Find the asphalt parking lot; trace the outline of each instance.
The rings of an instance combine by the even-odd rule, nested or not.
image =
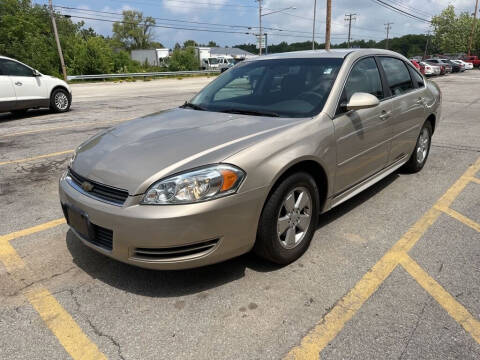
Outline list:
[[[271,266],[249,254],[223,263],[199,269],[174,272],[155,272],[129,266],[97,254],[77,241],[64,223],[57,193],[58,180],[74,148],[96,132],[120,122],[179,105],[212,80],[208,78],[165,79],[146,82],[73,85],[74,99],[71,113],[52,114],[42,110],[31,111],[21,118],[0,113],[0,359],[281,359],[463,359],[480,359],[480,70],[435,78],[443,93],[442,119],[435,133],[429,160],[421,172],[414,175],[395,173],[366,191],[321,217],[320,224],[309,250],[300,260],[286,267]]]

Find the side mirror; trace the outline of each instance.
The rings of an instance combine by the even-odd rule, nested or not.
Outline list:
[[[40,77],[41,75],[41,73],[37,70],[34,69],[33,72],[33,76],[36,77]]]
[[[356,110],[372,108],[378,106],[380,102],[377,97],[368,93],[358,92],[352,95],[349,102],[345,106],[347,110]]]

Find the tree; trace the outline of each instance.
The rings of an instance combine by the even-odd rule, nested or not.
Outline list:
[[[193,40],[186,40],[183,45],[184,48],[192,47],[196,47],[197,45],[197,43]]]
[[[452,53],[467,52],[469,38],[473,21],[473,16],[467,12],[463,12],[458,15],[455,13],[455,9],[453,5],[450,5],[438,15],[432,18],[432,24],[434,29],[433,42],[438,48],[439,52],[446,53]],[[479,49],[479,37],[476,37],[473,46],[475,49]],[[477,19],[477,29],[480,23]]]
[[[214,41],[209,41],[207,47],[219,47],[219,45]]]
[[[123,10],[123,20],[113,24],[113,38],[123,44],[123,47],[128,50],[139,49],[146,49],[152,46],[153,40],[153,30],[156,22],[154,18],[150,17],[144,17],[142,12],[131,10]]]
[[[174,50],[170,59],[169,68],[172,71],[179,71],[198,70],[199,66],[198,58],[193,47],[189,47],[185,49],[176,49]]]

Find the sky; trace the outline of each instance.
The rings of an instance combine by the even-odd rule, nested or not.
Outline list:
[[[258,32],[259,20],[258,1],[254,0],[133,0],[129,1],[115,0],[53,0],[58,12],[72,15],[72,21],[85,21],[87,27],[91,27],[98,33],[111,36],[112,22],[83,19],[74,16],[111,20],[118,20],[122,17],[114,14],[126,9],[140,10],[144,15],[154,17],[158,26],[154,31],[154,39],[167,47],[172,48],[176,42],[181,43],[190,39],[202,44],[212,40],[221,46],[227,46],[257,42],[254,33]],[[413,33],[426,33],[429,29],[429,23],[405,16],[382,5],[375,0],[332,0],[332,43],[340,43],[347,40],[348,28],[344,14],[356,14],[352,26],[352,39],[381,40],[386,37],[385,23],[391,23],[390,38]],[[312,37],[314,0],[262,0],[263,15],[262,21],[270,45],[285,41],[289,42],[309,41]],[[423,19],[429,19],[440,12],[450,4],[454,5],[457,11],[473,12],[476,0],[380,0]],[[316,40],[324,43],[325,31],[326,0],[317,0]],[[34,0],[35,3],[45,4],[48,0]],[[96,13],[92,11],[102,11],[110,14]]]

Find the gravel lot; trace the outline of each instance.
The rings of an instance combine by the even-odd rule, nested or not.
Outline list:
[[[75,147],[95,133],[116,123],[180,105],[209,82],[211,78],[164,79],[147,82],[82,84],[73,86],[73,110],[65,114],[51,114],[42,110],[31,111],[22,118],[0,113],[0,359],[60,359],[80,356],[73,350],[81,343],[87,358],[136,359],[282,359],[307,336],[302,346],[321,350],[321,359],[480,359],[480,171],[480,70],[436,78],[443,92],[443,117],[434,136],[429,160],[422,172],[412,175],[396,173],[322,217],[309,251],[298,261],[286,267],[271,266],[249,254],[227,262],[195,270],[172,272],[154,272],[128,266],[95,253],[76,240],[65,224],[53,226],[51,222],[62,217],[57,191],[57,181]],[[375,265],[399,240],[412,238],[418,235],[406,257],[380,280]],[[320,323],[330,325],[330,339],[317,332]],[[438,201],[447,191],[450,213]],[[367,297],[363,284],[374,286]],[[416,263],[425,273],[413,274]],[[433,211],[437,218],[423,221]]]

